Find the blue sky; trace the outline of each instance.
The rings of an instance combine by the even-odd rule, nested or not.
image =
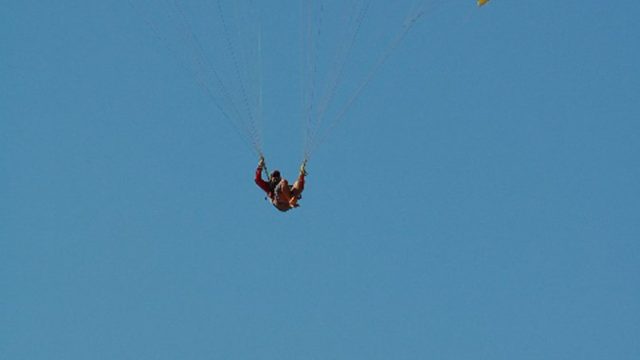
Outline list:
[[[172,13],[167,5],[139,2],[142,11],[136,12],[127,2],[70,1],[60,2],[5,1],[0,17],[0,323],[0,358],[18,359],[640,359],[640,245],[640,123],[640,38],[638,1],[494,1],[478,11],[472,1],[445,2],[422,17],[309,163],[308,183],[301,208],[283,215],[267,204],[251,178],[257,159],[195,82],[175,28],[160,26],[166,42],[158,39],[143,18]],[[292,177],[300,161],[304,130],[300,98],[300,3],[276,0],[261,7],[263,41],[262,78],[265,152],[269,165]],[[375,0],[345,74],[345,89],[359,83],[412,6],[409,0],[392,7]],[[215,12],[199,11],[206,1],[184,1],[187,15],[196,24],[216,24]],[[202,28],[199,38],[213,55],[218,34]],[[218,70],[229,75],[233,69],[224,64]]]

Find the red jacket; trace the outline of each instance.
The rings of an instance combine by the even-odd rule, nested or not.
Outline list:
[[[262,179],[262,167],[258,167],[256,170],[255,175],[255,182],[267,195],[271,200],[273,197],[273,193],[268,182],[267,182]]]

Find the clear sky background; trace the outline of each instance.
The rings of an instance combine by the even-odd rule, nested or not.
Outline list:
[[[176,57],[126,1],[2,1],[0,23],[0,359],[640,359],[640,25],[640,2],[631,0],[493,1],[479,10],[471,0],[445,2],[419,21],[309,164],[308,184],[301,208],[283,215],[269,205],[251,179],[257,161]],[[296,1],[263,1],[262,6],[263,45],[264,139],[268,164],[292,178],[301,159],[303,122],[300,115],[300,4]],[[394,21],[408,14],[409,0],[394,6],[376,0],[367,20],[346,81],[357,82],[357,67],[381,53],[377,33],[401,29]],[[186,13],[195,20],[216,22],[218,18],[185,0]],[[210,46],[205,30],[200,40]]]

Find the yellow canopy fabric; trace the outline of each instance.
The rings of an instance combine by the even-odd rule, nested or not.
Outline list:
[[[489,0],[477,0],[477,2],[478,6],[482,6],[486,4]]]

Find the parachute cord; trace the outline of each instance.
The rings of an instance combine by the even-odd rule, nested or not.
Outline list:
[[[258,123],[259,139],[261,142],[264,138],[262,132],[264,128],[263,109],[263,65],[262,42],[262,12],[260,11],[258,16],[259,20],[258,39],[258,90],[258,105],[257,103],[258,111],[257,109]],[[262,149],[262,141],[260,144]]]
[[[312,72],[304,67],[306,63],[304,61],[308,59],[308,49],[311,45],[311,38],[307,39],[301,36],[301,49],[303,49],[304,54],[301,69],[302,88],[303,90],[302,94],[303,100],[303,112],[306,114],[307,109],[306,104],[307,99],[305,98],[306,94],[306,78]],[[313,123],[308,115],[306,121],[306,126],[304,127],[305,135],[303,150],[305,157],[308,152],[308,147],[317,126],[317,122]],[[301,13],[300,17],[301,21],[300,28],[305,29],[305,10],[304,6],[301,6]],[[344,14],[346,19],[345,23],[350,25],[349,16],[350,12],[345,12]],[[312,17],[309,16],[306,23],[309,27],[312,22]],[[338,58],[340,54],[336,54],[336,58]],[[310,29],[308,33],[311,33]],[[304,31],[300,32],[304,34]],[[338,60],[334,60],[334,63]]]
[[[260,72],[261,58],[261,29],[260,14],[250,10],[255,7],[252,0],[246,1],[234,1],[235,7],[235,23],[244,25],[234,29],[233,33],[237,34],[236,40],[248,46],[238,46],[238,51],[241,62],[241,69],[244,69],[244,80],[248,85],[247,101],[249,104],[250,112],[253,116],[252,124],[256,135],[256,139],[262,149],[261,114],[260,104],[261,88],[261,76]],[[255,56],[254,67],[250,66],[250,59]],[[254,28],[247,24],[255,24]],[[243,3],[245,6],[238,5]],[[253,21],[252,16],[256,18]]]
[[[306,2],[307,7],[306,9],[307,23],[305,47],[305,63],[304,90],[303,88],[304,96],[304,112],[307,125],[306,127],[307,131],[307,137],[310,137],[309,129],[311,128],[312,120],[312,109],[313,105],[311,96],[312,92],[311,88],[313,83],[313,27],[313,4],[312,0]]]
[[[244,122],[227,88],[221,78],[219,74],[215,69],[208,61],[201,43],[185,13],[184,8],[179,0],[173,0],[174,7],[177,11],[180,18],[179,22],[181,25],[183,32],[187,34],[192,44],[193,49],[197,63],[200,67],[201,74],[203,68],[205,73],[209,68],[213,75],[223,96],[229,102],[232,109],[235,113],[237,120],[230,120],[238,123],[248,135],[245,135],[249,142],[256,152],[260,152],[261,148],[253,127],[249,126]],[[207,85],[207,91],[210,97],[216,98]]]
[[[311,144],[310,153],[314,152],[318,147],[326,141],[329,135],[333,130],[341,121],[351,107],[356,101],[373,78],[379,71],[380,69],[386,62],[394,51],[406,37],[409,32],[414,26],[425,14],[427,12],[426,5],[424,5],[405,21],[403,29],[393,40],[371,69],[365,79],[356,90],[331,123],[329,127],[321,136],[317,141]]]
[[[217,97],[213,95],[213,92],[206,82],[202,80],[203,76],[201,70],[191,68],[185,64],[181,58],[176,54],[176,50],[171,47],[168,40],[162,35],[154,22],[142,13],[141,9],[131,0],[127,0],[131,8],[141,17],[143,21],[151,31],[154,38],[165,47],[168,52],[174,57],[176,61],[183,70],[193,75],[196,85],[200,86],[210,100],[221,113],[229,122],[233,131],[237,134],[244,144],[254,151],[257,150],[248,136],[246,132],[242,131],[242,128],[238,122],[233,120],[233,119],[220,103]]]
[[[299,87],[300,115],[306,123],[306,118],[305,114],[306,108],[305,106],[306,102],[306,94],[305,90],[306,82],[306,55],[307,51],[306,47],[304,26],[305,12],[306,9],[305,2],[301,1],[299,9],[299,40],[301,52],[302,52],[299,58],[300,80]],[[305,139],[304,143],[306,144],[308,140],[308,126],[305,126],[303,135]]]
[[[243,128],[251,135],[251,130],[242,122],[242,118],[227,88],[213,65],[208,62],[202,45],[198,37],[193,30],[193,27],[187,17],[184,8],[181,4],[180,0],[173,0],[173,4],[179,16],[179,22],[183,31],[189,38],[184,40],[190,40],[192,44],[192,51],[194,51],[196,62],[199,66],[200,72],[206,74],[209,68],[212,73],[222,95],[229,104],[236,117],[236,122],[243,124]],[[202,77],[206,79],[206,75]]]
[[[238,120],[237,121],[248,135],[249,141],[254,149],[257,153],[261,153],[261,145],[258,133],[257,134],[255,125],[251,117],[250,111],[247,111],[249,118],[245,120],[238,110],[234,101],[223,81],[221,77],[214,67],[208,63],[207,58],[204,53],[204,49],[198,37],[193,30],[193,28],[187,17],[183,7],[180,2],[180,0],[172,0],[179,14],[183,31],[189,35],[198,56],[197,59],[201,67],[205,69],[210,68],[219,87],[224,96],[231,105],[235,113]],[[245,110],[248,110],[246,100],[245,98],[244,101]]]
[[[231,55],[234,67],[235,74],[241,90],[242,95],[242,99],[244,103],[245,109],[248,113],[250,126],[252,130],[252,135],[257,144],[255,122],[249,103],[243,80],[240,75],[239,65],[235,49],[232,43],[226,19],[224,15],[223,8],[220,0],[218,0],[217,5],[220,19],[222,23],[224,31],[226,42],[227,50]]]
[[[262,38],[263,34],[262,21],[262,13],[260,5],[256,5],[253,0],[242,2],[247,5],[240,14],[236,15],[243,24],[255,24],[255,27],[246,26],[249,32],[245,34],[246,38],[244,41],[250,46],[239,47],[246,50],[240,52],[246,73],[246,80],[250,88],[249,99],[254,117],[253,125],[257,136],[257,140],[261,149],[263,149],[263,79],[262,67],[263,65],[262,52]],[[241,34],[241,30],[238,28],[236,33]],[[241,3],[237,0],[236,4]],[[253,57],[254,61],[250,61]]]
[[[299,27],[301,31],[299,31],[299,39],[301,52],[302,52],[299,58],[300,79],[299,88],[300,114],[306,122],[306,118],[304,118],[305,110],[305,79],[306,51],[305,32],[303,31],[304,27],[305,9],[304,2],[300,2],[299,13]],[[304,129],[305,145],[308,140],[308,128],[306,125]]]
[[[317,122],[313,131],[314,136],[322,127],[324,117],[336,93],[338,86],[342,81],[345,67],[348,58],[351,52],[354,47],[355,43],[371,4],[371,1],[363,1],[359,11],[355,11],[360,7],[356,7],[354,10],[357,14],[355,18],[354,31],[348,39],[348,42],[343,45],[342,53],[338,52],[337,56],[339,59],[337,70],[332,78],[329,89],[325,96],[319,111]],[[313,142],[313,137],[310,141]]]
[[[338,60],[335,62],[339,65],[332,78],[333,80],[330,87],[330,90],[324,100],[323,105],[320,109],[319,118],[322,119],[323,115],[327,109],[336,91],[338,85],[341,81],[346,61],[353,48],[361,28],[364,19],[372,2],[363,0],[363,4],[354,21],[355,24],[353,32],[349,38],[347,43],[343,44],[342,53],[338,52],[337,56]],[[358,9],[358,7],[355,7],[354,12]]]
[[[318,55],[320,52],[320,43],[319,39],[322,37],[323,33],[324,11],[325,12],[324,4],[321,3],[317,9],[314,8],[313,1],[308,1],[308,19],[307,40],[306,44],[307,62],[308,67],[306,76],[307,80],[305,86],[306,95],[304,112],[306,117],[306,135],[305,146],[308,142],[312,134],[311,130],[315,121],[317,121],[317,99],[318,95],[316,86],[318,81]],[[317,20],[313,14],[315,9],[318,12]]]
[[[265,174],[265,176],[268,180],[269,178],[269,174],[268,169],[266,163],[264,163],[263,166],[263,170]],[[264,159],[264,155],[261,153],[259,154],[260,158]]]

